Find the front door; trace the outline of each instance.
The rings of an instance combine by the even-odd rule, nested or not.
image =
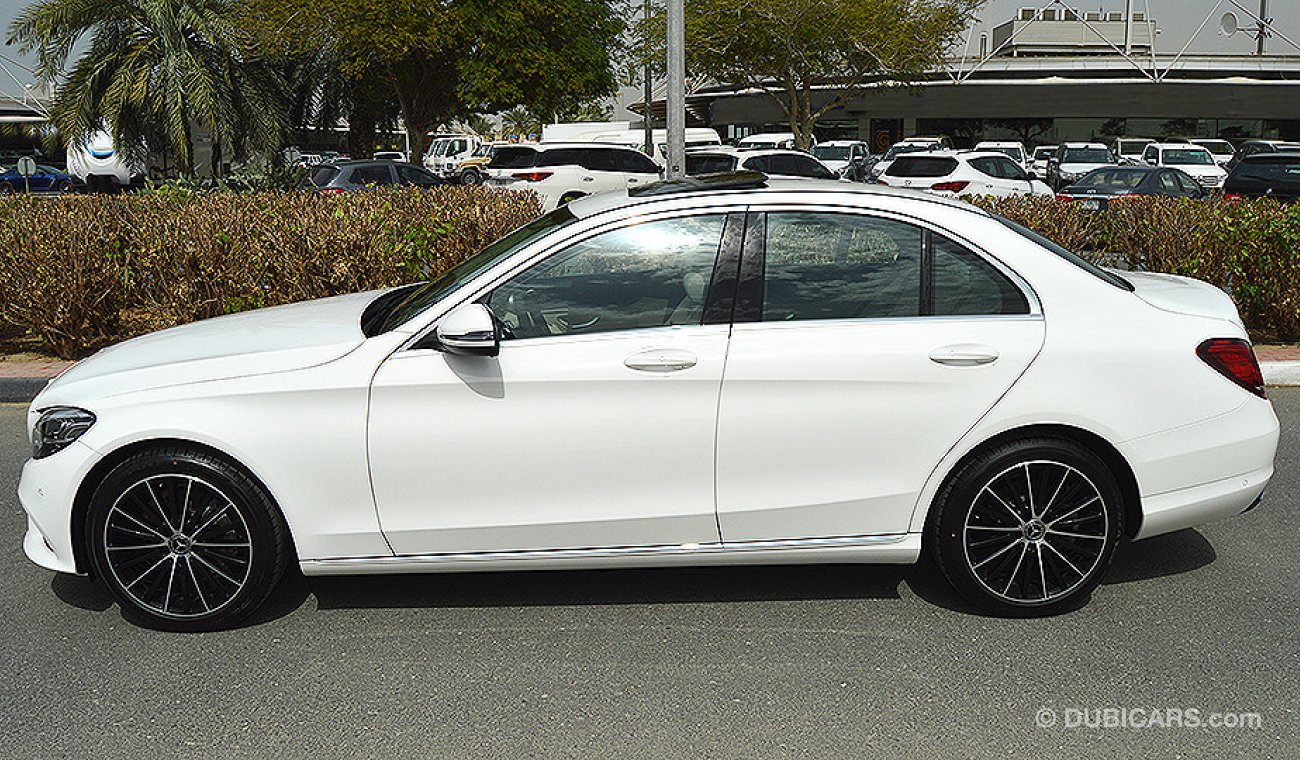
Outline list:
[[[764,245],[753,245],[747,229],[741,284],[720,404],[717,477],[719,521],[724,542],[905,533],[920,491],[937,463],[1014,382],[1041,348],[1044,324],[1026,293],[986,258],[939,234],[902,220],[830,210],[767,213]],[[762,214],[750,226],[762,230]]]
[[[373,383],[369,445],[375,497],[384,534],[398,555],[553,549],[664,546],[718,542],[713,469],[718,398],[728,338],[727,324],[704,324],[705,304],[728,217],[721,213],[646,221],[600,232],[554,253],[504,282],[482,299],[500,321],[503,335],[499,357],[464,357],[425,347],[399,352],[380,367]]]

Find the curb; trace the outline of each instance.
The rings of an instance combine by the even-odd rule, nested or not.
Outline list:
[[[29,402],[49,383],[49,378],[0,378],[0,403],[16,403]],[[1274,387],[1287,387],[1300,386],[1300,361],[1267,361],[1260,363],[1262,372],[1266,385]]]
[[[30,402],[50,381],[49,377],[20,377],[16,378],[0,378],[0,402]]]

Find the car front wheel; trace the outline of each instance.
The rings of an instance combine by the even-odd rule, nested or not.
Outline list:
[[[283,575],[290,553],[287,531],[278,509],[261,485],[237,468],[205,452],[183,448],[161,448],[134,455],[116,466],[100,484],[91,500],[86,539],[98,575],[118,601],[124,615],[134,622],[159,629],[188,631],[216,630],[233,626],[262,604]]]
[[[944,573],[958,592],[978,607],[995,614],[1011,616],[1042,616],[1067,611],[1082,603],[1101,580],[1124,530],[1120,489],[1106,464],[1093,452],[1067,439],[1042,438],[1009,442],[990,449],[968,462],[946,485],[937,500],[928,543]]]

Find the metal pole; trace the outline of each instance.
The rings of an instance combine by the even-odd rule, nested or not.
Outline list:
[[[653,94],[652,90],[651,67],[651,57],[647,52],[644,66],[643,81],[643,102],[644,152],[653,159],[654,153],[652,114],[651,106]],[[648,28],[652,16],[651,5],[651,0],[644,0],[644,18]]]
[[[666,99],[667,155],[667,178],[674,179],[684,177],[685,153],[685,127],[684,0],[667,0],[667,95]]]
[[[1265,52],[1265,42],[1267,29],[1268,7],[1267,0],[1260,0],[1260,7],[1257,38],[1257,56],[1263,56]]]
[[[1125,7],[1124,55],[1131,55],[1132,49],[1132,0],[1126,0]]]

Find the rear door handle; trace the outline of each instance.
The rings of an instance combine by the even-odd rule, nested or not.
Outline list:
[[[969,367],[990,364],[998,360],[999,354],[995,348],[984,344],[956,344],[945,346],[932,350],[929,355],[931,361],[948,366]]]
[[[684,370],[695,366],[698,361],[698,357],[690,351],[675,349],[659,348],[661,349],[649,349],[635,353],[627,358],[624,363],[628,368],[639,371],[664,373]]]

